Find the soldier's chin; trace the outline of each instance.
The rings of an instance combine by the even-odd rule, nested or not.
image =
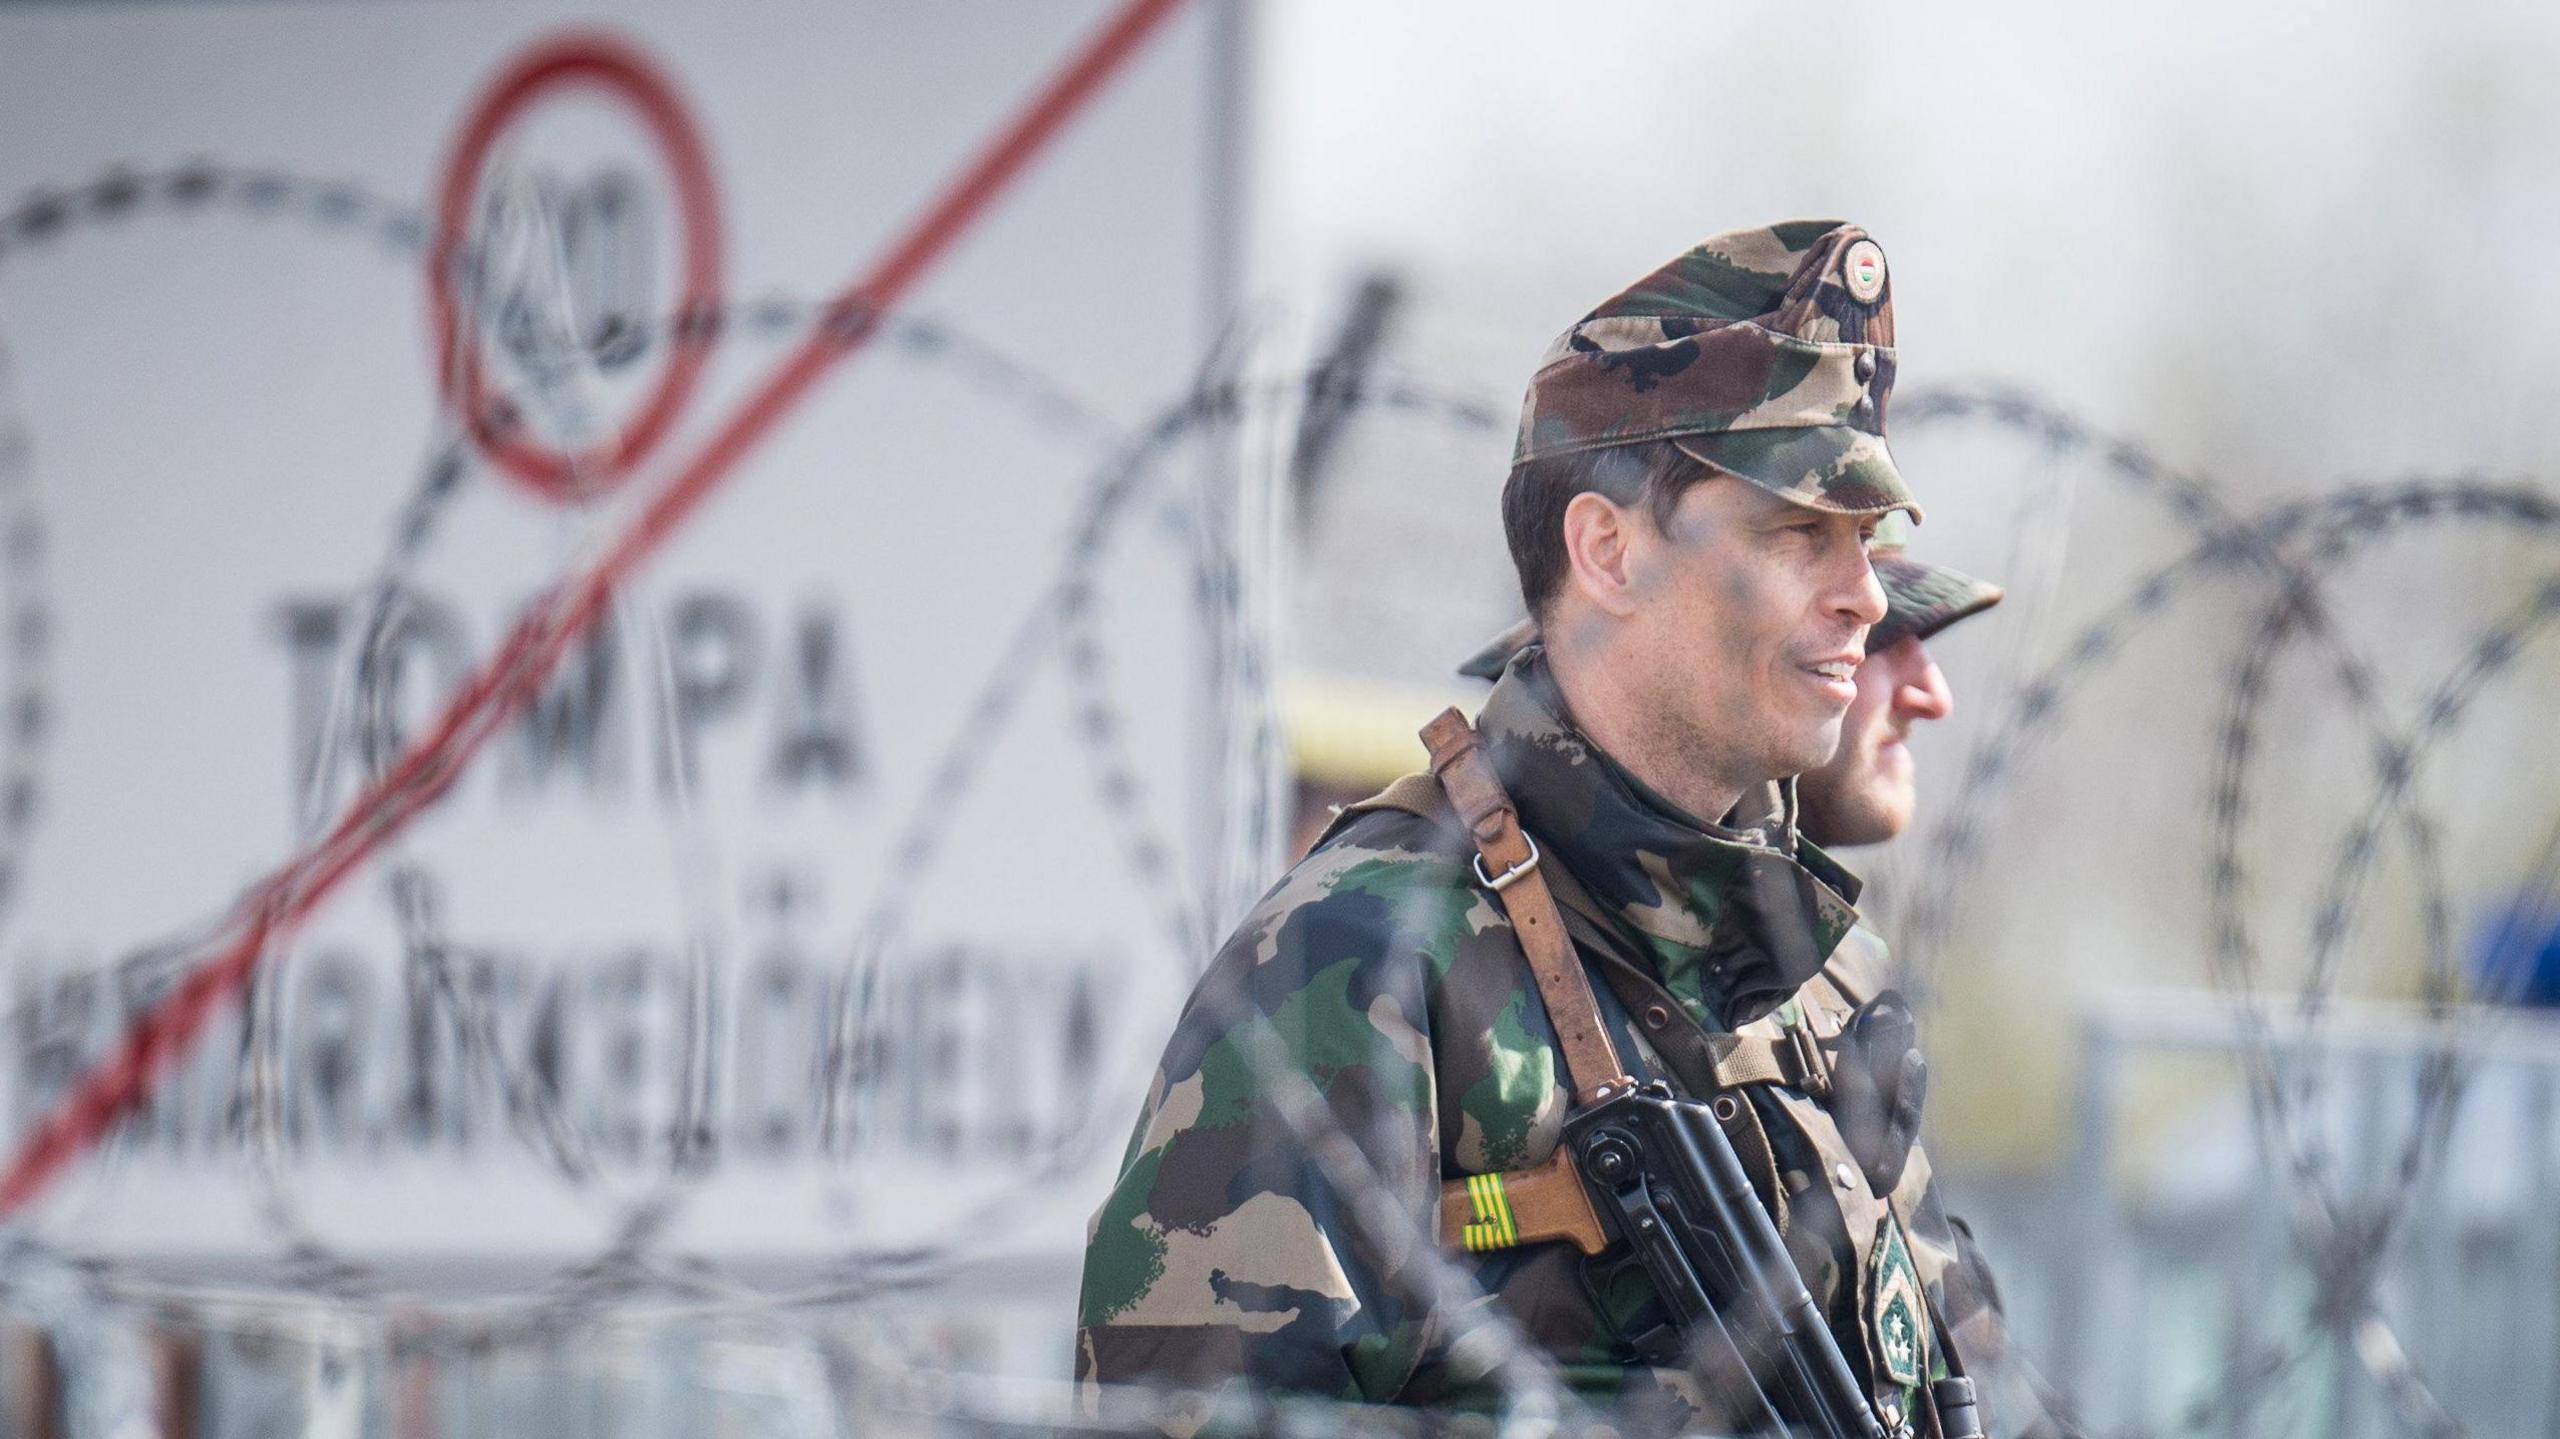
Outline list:
[[[1835,768],[1810,773],[1799,791],[1801,833],[1824,849],[1831,850],[1875,844],[1895,837],[1908,817],[1908,808],[1897,813],[1890,807],[1891,791],[1874,783],[1872,775],[1844,774]]]
[[[1828,764],[1838,752],[1843,732],[1842,716],[1834,715],[1826,720],[1803,731],[1803,739],[1785,759],[1790,767],[1781,768],[1780,773],[1800,775]]]
[[[1879,843],[1896,838],[1908,827],[1915,809],[1914,797],[1907,788],[1876,796],[1873,802],[1869,830],[1873,837],[1865,842]]]
[[[1916,811],[1916,787],[1913,767],[1899,744],[1888,745],[1868,774],[1861,793],[1862,807],[1869,817],[1869,828],[1877,833],[1874,842],[1894,838],[1907,828]]]

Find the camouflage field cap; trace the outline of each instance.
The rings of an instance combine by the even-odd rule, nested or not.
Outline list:
[[[1773,494],[1811,507],[1846,513],[1919,510],[1885,446],[1885,411],[1895,371],[1890,280],[1882,248],[1861,229],[1840,221],[1791,221],[1710,238],[1591,312],[1552,344],[1525,397],[1514,463],[1610,445],[1665,438],[1712,468],[1742,476]]]
[[[1910,523],[1897,513],[1880,520],[1870,545],[1870,563],[1888,600],[1887,613],[1869,632],[1865,646],[1869,654],[1879,653],[1907,636],[1926,640],[1956,622],[1999,603],[2006,593],[2001,587],[1953,569],[1913,559],[1906,553],[1912,537]]]
[[[1903,551],[1881,549],[1871,553],[1871,564],[1889,600],[1885,618],[1870,629],[1865,645],[1869,653],[1877,653],[1906,637],[1918,637],[1924,641],[1956,622],[1998,604],[2005,595],[2004,588],[1953,569],[1909,558]]]

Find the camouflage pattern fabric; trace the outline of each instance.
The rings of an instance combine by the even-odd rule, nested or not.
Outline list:
[[[1079,1380],[1199,1389],[1275,1388],[1364,1401],[1481,1406],[1492,1396],[1447,1346],[1459,1316],[1433,1312],[1415,1250],[1431,1241],[1442,1180],[1538,1166],[1555,1150],[1568,1103],[1554,1031],[1503,911],[1469,873],[1469,847],[1452,820],[1380,807],[1349,815],[1262,900],[1212,961],[1169,1042],[1115,1185],[1090,1224],[1077,1347]],[[1611,936],[1696,1026],[1769,1026],[1844,1002],[1861,980],[1820,978],[1853,928],[1856,881],[1795,835],[1788,802],[1728,825],[1704,825],[1650,792],[1577,734],[1535,648],[1519,656],[1488,697],[1478,726],[1528,828],[1608,922]],[[1896,1228],[1824,1108],[1801,1091],[1771,1084],[1747,1090],[1768,1134],[1787,1241],[1847,1352],[1886,1402],[1908,1402],[1874,1355],[1878,1238],[1902,1244],[1917,1283],[1935,1293],[1954,1245],[1936,1223]],[[1619,1404],[1631,1433],[1698,1426],[1720,1411],[1683,1373],[1642,1364],[1624,1340],[1662,1317],[1640,1275],[1594,1296],[1570,1245],[1546,1244],[1451,1256],[1578,1391]],[[1629,1065],[1684,1089],[1610,988],[1595,984],[1604,1017]],[[1280,1096],[1311,1093],[1358,1163],[1337,1164],[1304,1138]],[[1914,1151],[1897,1182],[1896,1206],[1934,1214],[1925,1157]],[[1931,1364],[1925,1340],[1901,1364]]]
[[[1926,640],[1958,621],[1996,605],[2006,596],[2002,587],[1951,568],[1913,559],[1904,550],[1878,547],[1871,554],[1871,564],[1887,596],[1889,604],[1884,618],[1870,629],[1866,642],[1867,653],[1878,653],[1908,636]]]
[[[1584,317],[1552,344],[1526,392],[1513,463],[1605,446],[1667,439],[1697,460],[1810,507],[1852,513],[1919,512],[1885,444],[1885,414],[1895,373],[1891,284],[1881,248],[1863,230],[1837,221],[1795,221],[1717,236],[1685,253]]]

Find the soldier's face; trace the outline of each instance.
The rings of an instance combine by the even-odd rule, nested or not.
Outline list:
[[[1858,694],[1854,678],[1868,627],[1882,618],[1886,600],[1866,558],[1876,518],[1836,514],[1792,504],[1739,479],[1719,477],[1688,489],[1662,532],[1654,590],[1636,618],[1662,721],[1690,730],[1691,752],[1710,757],[1731,781],[1747,785],[1798,773],[1824,762],[1837,747],[1843,718]]]
[[[1952,713],[1953,697],[1946,679],[1917,636],[1906,636],[1865,658],[1856,674],[1857,695],[1844,718],[1840,745],[1832,759],[1803,775],[1799,782],[1802,830],[1818,844],[1828,847],[1878,843],[1896,837],[1911,821],[1916,801],[1916,770],[1906,742],[1912,728],[1922,721],[1941,719]]]

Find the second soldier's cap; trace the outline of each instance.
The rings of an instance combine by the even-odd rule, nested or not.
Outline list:
[[[1908,636],[1926,640],[1960,620],[1998,604],[2005,595],[2004,588],[1953,569],[1913,559],[1903,552],[1880,550],[1871,555],[1871,563],[1889,600],[1885,617],[1870,629],[1866,642],[1867,653],[1877,653]]]
[[[1901,515],[1888,515],[1878,524],[1870,549],[1870,562],[1888,602],[1885,615],[1867,634],[1866,649],[1869,654],[1879,653],[1907,636],[1926,640],[1954,623],[1999,603],[2006,592],[1999,586],[1948,567],[1917,560],[1907,554],[1912,530]]]
[[[1860,514],[1919,509],[1885,445],[1885,413],[1895,372],[1891,284],[1882,247],[1857,226],[1824,220],[1788,222],[1714,237],[1690,250],[1585,316],[1553,343],[1527,389],[1513,463],[1619,444],[1665,439],[1716,471],[1737,475],[1782,498],[1818,509]]]

